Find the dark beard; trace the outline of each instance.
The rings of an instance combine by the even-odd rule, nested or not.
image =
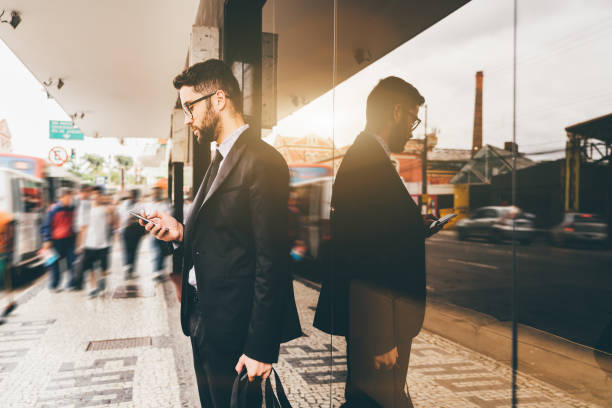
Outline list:
[[[391,130],[389,137],[388,144],[389,150],[393,153],[402,153],[407,142],[412,136],[411,132],[406,132],[405,127],[397,124],[396,123]]]
[[[219,117],[209,105],[205,115],[204,122],[204,127],[198,129],[197,141],[201,144],[204,143],[210,143],[216,140],[217,136],[216,131],[219,124]]]

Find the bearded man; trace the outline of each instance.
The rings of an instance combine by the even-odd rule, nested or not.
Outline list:
[[[345,336],[347,344],[347,374],[344,407],[412,407],[409,395],[404,390],[407,373],[411,342],[422,326],[425,304],[425,241],[432,220],[424,220],[390,158],[390,153],[400,153],[420,121],[417,114],[425,99],[412,85],[397,77],[387,77],[379,82],[368,96],[366,110],[367,124],[343,158],[333,186],[331,219],[332,257],[331,272],[323,284],[315,318],[315,326],[328,333]]]
[[[270,375],[273,363],[277,362],[280,343],[299,337],[301,332],[289,269],[288,222],[289,172],[283,157],[249,128],[242,115],[242,95],[237,81],[228,66],[219,60],[212,59],[191,66],[174,79],[185,114],[185,122],[193,131],[199,143],[216,142],[217,148],[184,225],[168,214],[156,212],[148,216],[156,224],[140,222],[158,239],[172,243],[183,256],[182,278],[173,277],[181,303],[181,321],[183,333],[191,338],[194,365],[201,404],[206,407],[229,407],[234,378],[245,369],[251,382],[247,393],[248,407],[262,407],[261,381]]]

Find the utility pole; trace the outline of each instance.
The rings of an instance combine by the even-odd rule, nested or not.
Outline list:
[[[428,197],[428,193],[427,184],[428,184],[427,177],[427,152],[428,148],[427,139],[427,116],[428,112],[427,109],[427,105],[424,105],[425,114],[424,119],[424,137],[423,141],[422,162],[422,180],[421,209],[422,213],[427,214]]]

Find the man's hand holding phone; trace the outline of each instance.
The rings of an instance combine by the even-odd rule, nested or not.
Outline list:
[[[168,242],[173,241],[181,242],[183,239],[183,225],[180,223],[173,217],[168,214],[156,211],[154,211],[147,215],[143,209],[138,215],[134,214],[139,220],[140,225],[144,227],[146,231],[150,232],[157,239]]]

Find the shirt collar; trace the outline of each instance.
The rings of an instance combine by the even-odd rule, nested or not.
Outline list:
[[[383,149],[388,157],[390,157],[391,152],[387,144],[380,136],[376,134],[372,134],[374,137],[376,139]]]
[[[246,124],[233,131],[226,140],[224,140],[221,144],[216,147],[223,158],[227,157],[233,146],[243,132],[249,128],[249,124]]]

